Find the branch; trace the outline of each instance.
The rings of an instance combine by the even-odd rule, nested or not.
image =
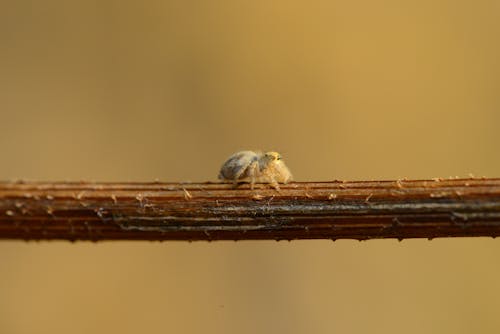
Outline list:
[[[260,184],[252,191],[246,184],[234,190],[229,184],[211,183],[82,183],[72,182],[56,183],[6,182],[0,183],[0,239],[127,240],[163,240],[332,239],[414,238],[500,236],[500,179],[472,179],[372,181],[298,182],[281,186],[280,192]]]

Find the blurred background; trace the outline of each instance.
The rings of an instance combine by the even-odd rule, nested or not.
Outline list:
[[[0,2],[0,179],[127,181],[215,181],[221,163],[233,152],[244,148],[281,151],[296,180],[427,178],[457,176],[500,176],[500,94],[500,3],[496,1],[366,1],[207,1],[155,0],[139,1],[4,1]],[[0,241],[0,333],[333,333],[498,333],[500,300],[500,239],[462,239],[432,240],[324,241],[186,242],[114,242],[92,243]]]

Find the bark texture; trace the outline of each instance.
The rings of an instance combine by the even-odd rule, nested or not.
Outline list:
[[[280,192],[262,184],[251,190],[246,184],[234,190],[231,185],[218,183],[138,183],[34,182],[0,182],[0,239],[23,239],[27,240],[50,239],[79,240],[175,240],[328,239],[418,238],[500,236],[500,179],[471,178],[462,179],[367,181],[297,182],[281,186]]]

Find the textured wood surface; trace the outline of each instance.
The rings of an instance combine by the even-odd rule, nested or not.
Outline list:
[[[170,240],[329,239],[418,238],[496,236],[500,235],[500,179],[458,179],[367,181],[298,182],[281,186],[280,192],[260,184],[252,192],[246,184],[234,190],[229,184],[211,183],[103,183],[69,182],[54,183],[0,182],[0,239],[120,240]]]

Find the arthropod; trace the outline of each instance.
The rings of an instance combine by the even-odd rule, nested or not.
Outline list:
[[[279,183],[285,184],[293,179],[290,171],[283,161],[281,155],[276,152],[268,152],[240,151],[230,156],[222,166],[219,173],[219,179],[227,182],[231,182],[236,186],[240,183],[250,183],[251,189],[253,189],[255,183],[262,183],[269,184],[274,188],[279,190]]]

